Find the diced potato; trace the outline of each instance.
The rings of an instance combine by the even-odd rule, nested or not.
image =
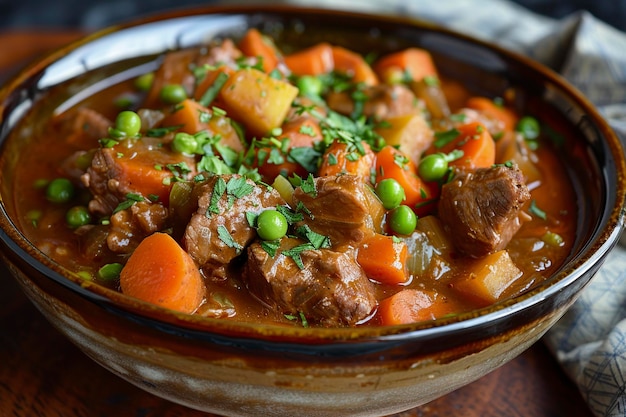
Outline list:
[[[281,126],[298,92],[297,88],[285,81],[276,79],[258,70],[251,68],[246,68],[237,71],[228,79],[220,91],[220,97],[229,115],[236,120],[241,120],[252,135],[264,136],[273,129]]]
[[[382,136],[388,145],[396,146],[417,165],[423,152],[430,146],[434,139],[434,134],[423,116],[419,113],[412,113],[387,119],[381,127],[376,128],[376,132]]]
[[[513,262],[506,250],[502,250],[473,261],[467,269],[465,274],[457,279],[453,284],[454,289],[483,306],[487,306],[499,300],[499,299],[510,285],[522,276],[522,272]]]

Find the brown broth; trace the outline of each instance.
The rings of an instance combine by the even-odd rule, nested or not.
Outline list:
[[[91,259],[84,254],[81,239],[64,223],[65,213],[76,201],[66,204],[51,204],[47,201],[41,188],[34,186],[42,180],[50,180],[62,175],[61,167],[68,156],[79,150],[86,150],[97,147],[97,143],[70,143],[60,136],[52,123],[48,123],[43,131],[23,154],[14,176],[15,186],[20,192],[14,194],[21,229],[34,244],[53,259],[72,271],[94,276],[101,265],[112,262],[124,262],[126,256],[112,255],[104,259]],[[564,165],[552,143],[545,136],[536,154],[538,160],[536,165],[541,172],[541,180],[531,191],[532,199],[547,215],[547,222],[534,216],[531,221],[526,222],[507,247],[514,262],[524,273],[501,297],[504,298],[518,294],[540,282],[557,270],[569,254],[575,238],[577,213],[575,194]],[[214,299],[229,299],[234,306],[233,320],[290,323],[282,314],[264,305],[246,291],[240,279],[238,269],[234,267],[231,275],[232,279],[224,283],[212,284],[208,300],[196,314],[211,314]],[[482,306],[456,293],[451,283],[466,272],[462,266],[462,260],[443,257],[440,262],[432,265],[430,270],[422,276],[414,276],[411,283],[404,287],[377,285],[377,298],[382,299],[404,288],[429,289],[456,304],[459,311],[468,311]],[[134,94],[131,80],[108,88],[76,105],[93,108],[112,120],[119,110],[114,103],[118,98]],[[460,83],[451,81],[448,85],[449,103],[462,103],[470,93]],[[541,238],[548,229],[559,234],[565,242],[560,246],[549,246]],[[378,319],[374,318],[367,323],[373,325],[378,324]],[[102,283],[116,289],[117,283]],[[33,219],[35,213],[40,213],[35,225]]]

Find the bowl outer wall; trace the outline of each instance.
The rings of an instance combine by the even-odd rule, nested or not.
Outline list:
[[[232,343],[250,348],[324,357],[351,356],[357,352],[367,355],[410,343],[412,353],[441,349],[507,332],[570,304],[616,242],[624,222],[623,153],[619,141],[590,103],[557,75],[529,60],[488,44],[431,25],[425,22],[308,9],[305,11],[288,7],[214,8],[169,14],[173,20],[161,22],[160,17],[146,18],[141,22],[152,28],[151,35],[159,34],[159,42],[137,42],[143,46],[123,49],[125,55],[151,53],[195,43],[201,38],[225,31],[240,32],[251,25],[271,30],[288,24],[325,25],[326,28],[336,25],[344,31],[363,31],[365,27],[371,39],[387,31],[406,42],[437,49],[444,56],[446,52],[501,77],[482,81],[488,85],[480,85],[479,89],[501,88],[503,78],[506,82],[520,82],[520,77],[530,77],[528,84],[570,114],[564,116],[577,125],[584,119],[591,125],[586,140],[592,143],[589,151],[598,167],[598,206],[590,209],[597,223],[585,226],[584,242],[580,242],[574,257],[560,272],[542,286],[510,302],[455,319],[426,324],[371,329],[287,329],[274,326],[260,329],[257,326],[223,323],[199,318],[190,318],[145,305],[90,283],[65,278],[60,267],[35,261],[41,255],[30,249],[22,236],[14,230],[10,220],[2,218],[2,238],[5,254],[31,257],[30,263],[53,282],[80,295],[94,305],[129,321],[140,322],[155,330],[205,342]],[[132,24],[111,28],[71,44],[31,66],[1,90],[3,143],[9,130],[32,104],[27,102],[41,100],[42,93],[66,78],[121,57],[118,54],[106,55],[118,48],[129,32],[144,30]],[[3,192],[11,188],[6,181],[1,182]],[[5,199],[2,209],[5,215],[8,201]],[[431,341],[443,342],[433,349]],[[507,81],[507,76],[517,77],[516,81]],[[112,48],[110,42],[117,42],[117,48]]]

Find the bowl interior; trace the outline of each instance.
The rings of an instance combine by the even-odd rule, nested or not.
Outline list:
[[[121,314],[137,314],[138,319],[175,329],[180,326],[201,334],[269,337],[281,335],[290,341],[312,338],[323,341],[371,339],[380,337],[402,339],[419,334],[426,339],[479,327],[495,333],[507,319],[542,302],[578,280],[585,281],[617,240],[623,224],[624,186],[624,159],[620,142],[588,101],[557,75],[527,59],[496,47],[437,27],[428,23],[394,17],[378,17],[342,12],[282,7],[246,9],[224,7],[176,12],[163,21],[161,17],[147,18],[140,22],[102,31],[61,49],[29,67],[6,85],[0,93],[1,127],[0,194],[2,198],[2,240],[6,250],[16,251],[38,269],[59,283]],[[160,52],[192,46],[216,37],[240,36],[248,27],[255,27],[273,36],[286,52],[322,41],[346,46],[364,54],[374,51],[382,53],[413,46],[430,50],[443,76],[461,81],[477,94],[495,97],[514,90],[518,110],[538,114],[568,141],[563,157],[577,192],[579,210],[577,239],[569,259],[553,277],[519,297],[482,310],[435,322],[383,328],[335,329],[309,329],[259,328],[251,324],[225,323],[219,320],[185,316],[152,308],[97,285],[82,282],[32,248],[16,227],[16,210],[11,197],[18,192],[10,174],[19,162],[18,156],[43,127],[46,119],[110,85],[157,67]],[[530,315],[537,318],[551,307],[544,307]]]

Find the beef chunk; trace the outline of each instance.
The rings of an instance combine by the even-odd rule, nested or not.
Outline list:
[[[157,139],[145,137],[137,140],[127,140],[111,148],[99,148],[94,154],[91,165],[81,177],[81,181],[91,191],[93,198],[89,203],[89,209],[93,212],[103,215],[110,215],[120,202],[125,201],[129,193],[139,194],[148,199],[152,199],[156,196],[159,202],[168,205],[170,187],[167,180],[175,176],[184,179],[191,179],[195,172],[195,163],[194,158],[170,151]],[[183,164],[189,171],[184,173],[179,169]]]
[[[198,209],[192,216],[185,230],[182,241],[183,245],[207,277],[218,280],[225,279],[228,264],[242,252],[246,246],[256,238],[256,231],[248,225],[245,212],[259,213],[265,209],[286,203],[275,189],[256,184],[252,181],[237,175],[226,175],[224,176],[212,176],[205,181],[195,185],[193,194],[198,196]]]
[[[296,315],[302,312],[308,321],[327,326],[353,325],[366,318],[374,311],[376,304],[373,285],[353,258],[346,253],[324,249],[303,251],[300,256],[304,268],[300,268],[292,258],[279,252],[272,258],[259,243],[254,243],[247,249],[248,259],[245,265],[243,278],[250,292],[273,308],[278,308],[286,314]],[[282,239],[281,252],[296,245],[299,241],[295,239]]]
[[[113,124],[109,119],[97,111],[88,108],[81,107],[63,114],[54,120],[54,127],[59,130],[58,135],[63,137],[67,143],[74,144],[81,148],[89,148],[97,145],[99,139],[103,138],[108,136],[108,130]]]
[[[211,44],[205,53],[200,56],[197,63],[198,67],[203,65],[210,66],[229,65],[236,68],[237,62],[244,54],[239,50],[234,42],[230,39],[225,39],[221,42],[216,42]]]
[[[403,85],[396,85],[381,84],[365,88],[363,92],[367,98],[364,102],[363,107],[363,114],[376,120],[383,120],[394,117],[410,114],[420,110],[418,106],[419,102],[414,94],[410,89]],[[328,105],[331,109],[341,114],[350,115],[354,110],[355,105],[351,94],[347,92],[331,92],[326,97]]]
[[[524,203],[530,199],[530,194],[525,184],[523,175],[517,166],[509,167],[501,165],[467,172],[459,172],[453,180],[443,186],[439,206],[439,214],[447,233],[452,236],[455,247],[461,254],[476,257],[480,257],[504,249],[512,237],[519,229],[525,216],[521,210]]]
[[[381,202],[375,195],[374,191],[357,176],[348,174],[334,176],[315,177],[315,193],[306,193],[299,187],[295,189],[293,197],[295,204],[302,203],[311,214],[310,216],[304,215],[304,221],[313,231],[329,237],[333,246],[356,245],[366,237],[376,231],[380,231],[384,210]]]
[[[121,210],[111,216],[110,221],[111,226],[106,240],[109,250],[115,253],[127,254],[131,253],[144,238],[155,232],[165,228],[168,220],[168,210],[163,205],[150,203],[146,201],[134,203],[129,209]]]

